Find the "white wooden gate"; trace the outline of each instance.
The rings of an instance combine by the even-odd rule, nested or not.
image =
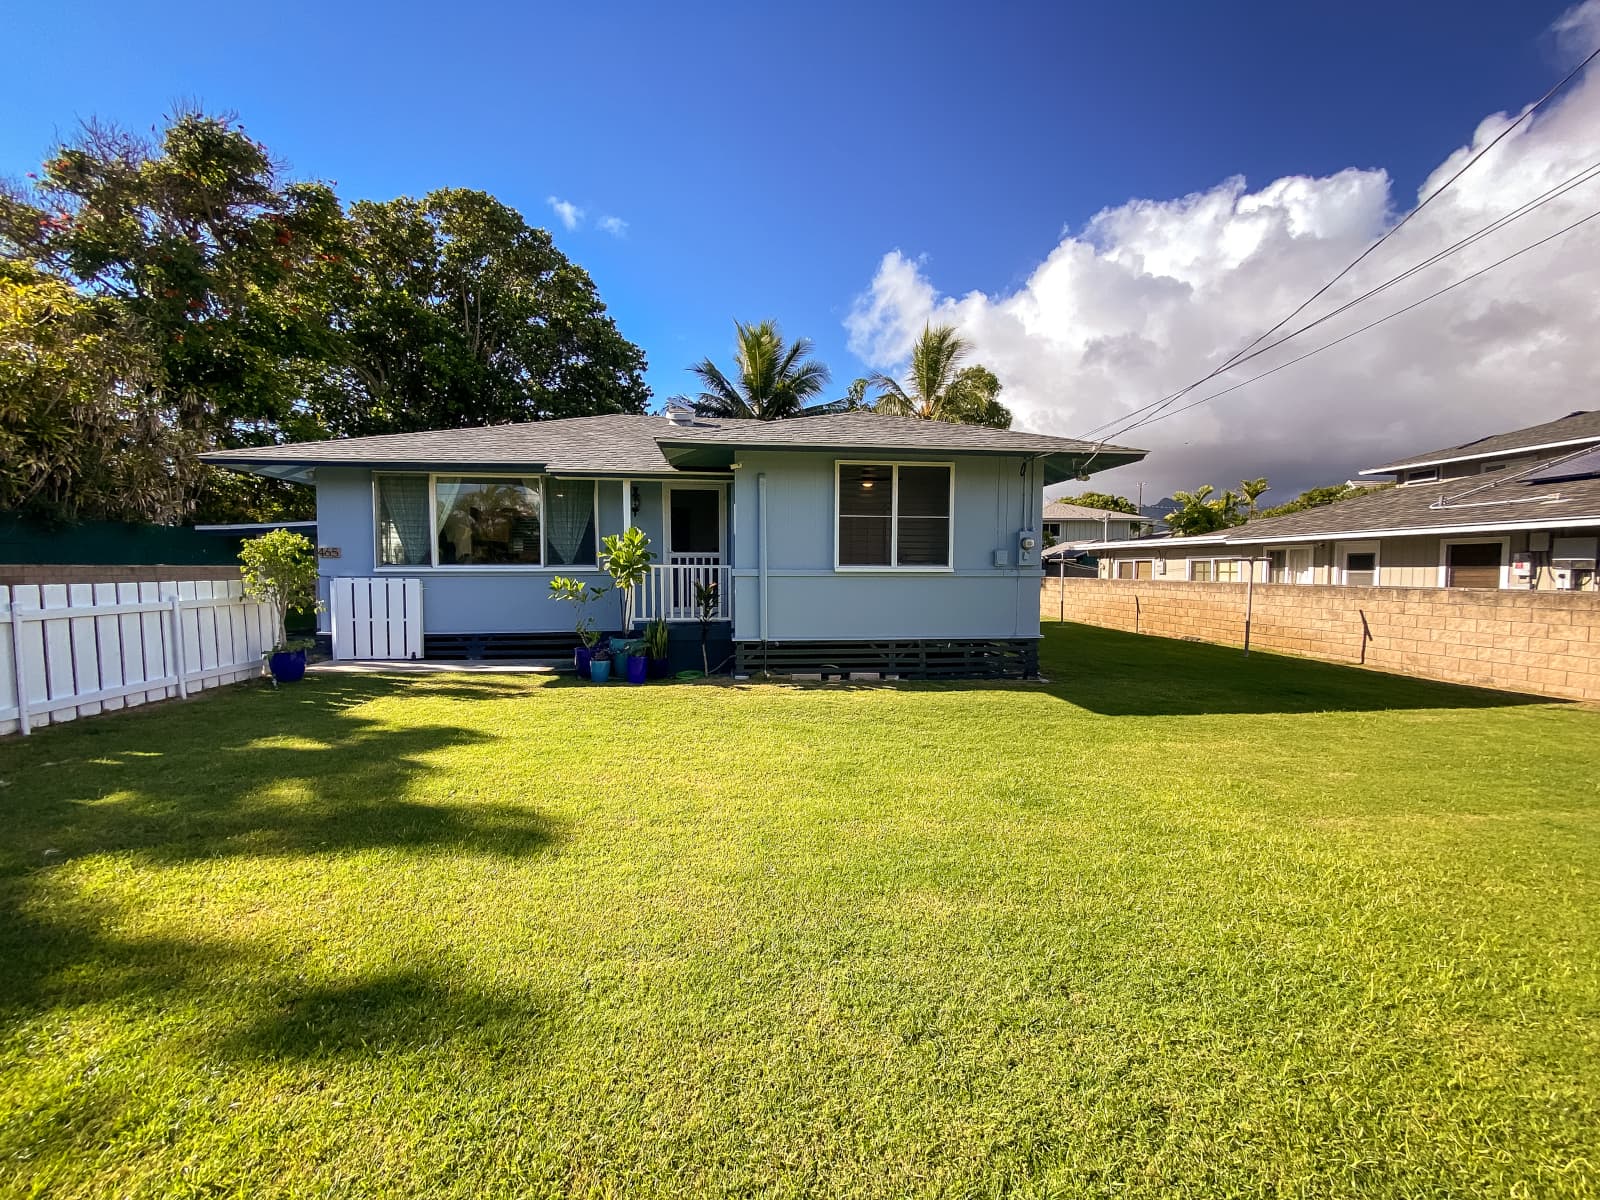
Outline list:
[[[330,618],[334,659],[346,660],[420,659],[423,652],[422,581],[417,578],[336,577],[330,580]]]

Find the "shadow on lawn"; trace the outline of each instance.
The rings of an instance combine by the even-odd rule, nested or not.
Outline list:
[[[1046,623],[1039,665],[1049,683],[1032,685],[1058,698],[1097,713],[1118,716],[1260,714],[1478,708],[1564,703],[1550,698],[1416,679],[1362,668],[1255,651],[1247,659],[1238,648],[1149,636],[1080,625]]]
[[[549,1017],[549,1008],[530,997],[485,992],[444,973],[418,970],[398,970],[344,983],[289,990],[271,998],[269,1011],[222,1041],[222,1051],[238,1057],[277,1060],[376,1055],[411,1050],[511,1041],[526,1044],[529,1031]]]
[[[50,876],[84,855],[122,855],[164,865],[245,856],[316,856],[382,849],[520,857],[541,852],[559,835],[555,824],[522,798],[452,797],[448,804],[409,798],[412,782],[435,768],[429,755],[494,741],[474,728],[381,719],[359,706],[397,691],[394,680],[343,679],[277,690],[250,689],[118,717],[97,718],[4,746],[0,775],[6,782],[8,834],[0,844],[0,1010],[13,1012],[66,996],[86,1000],[183,987],[234,953],[230,948],[113,935],[116,913],[51,885]],[[513,683],[406,680],[407,701],[497,699],[519,690]]]

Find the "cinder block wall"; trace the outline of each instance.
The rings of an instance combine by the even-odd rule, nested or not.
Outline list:
[[[1289,652],[1426,678],[1579,700],[1600,701],[1600,594],[1419,588],[1271,585],[1255,584],[1250,635],[1252,647]],[[1244,641],[1246,585],[1047,577],[1041,592],[1041,616],[1160,636],[1238,645]]]
[[[120,582],[160,582],[177,579],[223,581],[239,580],[240,575],[239,565],[158,565],[90,564],[80,565],[52,564],[0,564],[0,586]]]

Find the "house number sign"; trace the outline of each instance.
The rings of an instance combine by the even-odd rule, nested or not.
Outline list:
[[[340,559],[342,551],[340,547],[334,546],[320,546],[317,552],[319,558],[326,559]]]

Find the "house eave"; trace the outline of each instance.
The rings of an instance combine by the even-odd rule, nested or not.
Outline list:
[[[1573,439],[1506,448],[1491,451],[1426,458],[1360,470],[1358,474],[1363,476],[1391,475],[1409,470],[1448,465],[1453,463],[1475,461],[1509,457],[1540,451],[1595,444],[1600,446],[1600,437],[1588,436]]]

